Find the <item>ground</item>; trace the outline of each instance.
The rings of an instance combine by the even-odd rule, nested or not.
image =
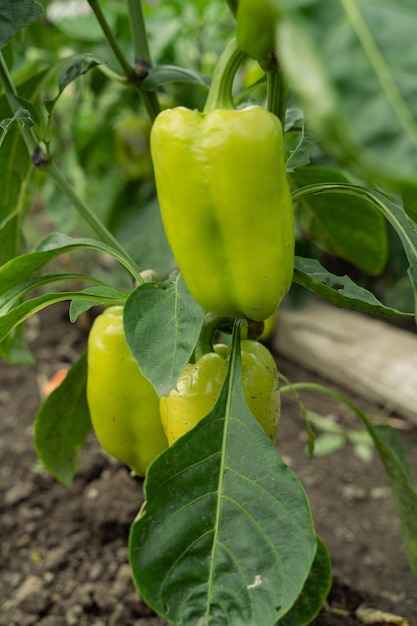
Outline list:
[[[25,368],[0,364],[0,496],[2,504],[0,514],[1,559],[0,564],[0,626],[162,626],[166,623],[152,613],[140,599],[133,585],[128,564],[127,539],[130,525],[143,500],[141,480],[131,478],[125,467],[104,457],[92,435],[82,456],[78,473],[71,489],[62,486],[45,473],[36,458],[32,441],[32,423],[40,402],[39,385],[64,364],[72,363],[85,347],[86,329],[69,324],[67,307],[58,305],[38,314],[27,328],[37,367]],[[369,464],[357,457],[350,443],[336,453],[310,460],[307,455],[305,429],[297,403],[286,395],[283,399],[281,426],[278,441],[279,452],[302,480],[310,500],[318,534],[330,549],[334,570],[334,583],[326,606],[314,622],[314,626],[352,626],[361,624],[353,613],[363,604],[408,618],[410,626],[417,626],[417,580],[409,571],[401,540],[399,524],[382,467],[375,455]],[[350,428],[359,428],[346,409],[330,398],[310,393],[302,396],[309,409],[321,415],[334,415]],[[400,420],[393,423],[398,427],[412,465],[417,485],[417,428]],[[314,376],[276,356],[281,371],[292,380],[312,380]],[[364,406],[360,406],[373,418],[377,408]]]

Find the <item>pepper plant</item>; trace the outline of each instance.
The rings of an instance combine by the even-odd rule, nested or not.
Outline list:
[[[0,3],[0,189],[0,350],[9,363],[31,363],[23,324],[30,315],[59,301],[69,301],[70,320],[96,306],[100,314],[91,332],[88,349],[38,411],[34,432],[36,452],[51,475],[70,487],[92,421],[101,445],[144,478],[145,504],[131,526],[129,550],[133,579],[142,598],[172,625],[307,626],[319,612],[331,585],[331,562],[326,548],[315,531],[309,503],[299,478],[282,460],[275,445],[280,395],[314,388],[345,401],[371,436],[389,478],[411,569],[417,570],[417,497],[400,443],[390,427],[370,423],[361,410],[336,391],[308,383],[277,385],[278,375],[269,350],[257,342],[291,285],[333,304],[384,317],[415,318],[417,307],[417,135],[414,60],[417,9],[404,0],[387,0],[383,3],[345,0],[227,0],[171,1],[143,4],[140,0],[79,2],[80,17],[67,16],[60,1],[4,0]],[[338,258],[374,278],[391,262],[389,236],[401,242],[409,288],[409,308],[386,304],[361,285],[326,268],[323,259]],[[30,206],[39,197],[53,227],[35,243]],[[51,270],[63,256],[80,259],[81,272]],[[100,265],[102,255],[113,260],[107,272]],[[306,419],[311,452],[315,439]]]

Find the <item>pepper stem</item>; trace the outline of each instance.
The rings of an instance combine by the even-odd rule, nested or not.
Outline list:
[[[232,334],[234,319],[225,317],[219,317],[207,314],[204,320],[197,343],[194,350],[194,357],[195,361],[199,360],[203,355],[212,352],[215,341],[216,332],[221,331]]]
[[[285,126],[285,122],[287,98],[287,82],[282,72],[278,61],[277,60],[271,69],[266,73],[267,79],[267,110],[273,113],[280,119],[283,129]]]
[[[216,333],[221,332],[232,335],[235,319],[227,317],[218,317],[211,314],[207,314],[204,320],[197,343],[194,350],[194,360],[197,361],[205,354],[212,352],[216,337]],[[242,327],[242,339],[256,339],[262,334],[264,326],[264,322],[257,322],[249,319],[245,319],[245,323]]]
[[[232,92],[233,83],[235,75],[239,67],[247,55],[238,48],[236,38],[234,38],[227,46],[218,61],[214,71],[210,88],[203,112],[206,113],[218,109],[231,109],[235,108]]]

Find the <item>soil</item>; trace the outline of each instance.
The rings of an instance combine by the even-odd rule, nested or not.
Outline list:
[[[67,306],[51,307],[30,319],[27,332],[37,366],[26,368],[0,363],[0,496],[1,500],[0,523],[1,550],[0,573],[0,626],[162,626],[166,624],[143,603],[134,588],[129,571],[127,541],[129,527],[143,500],[142,481],[131,478],[127,469],[104,456],[92,435],[82,456],[73,487],[69,489],[58,483],[45,472],[36,458],[32,441],[32,423],[40,402],[40,385],[62,367],[73,362],[85,347],[87,330],[69,323]],[[285,461],[297,472],[309,496],[318,534],[328,547],[332,556],[334,571],[333,587],[324,608],[314,622],[314,626],[357,626],[361,623],[355,615],[356,608],[365,605],[408,618],[409,626],[417,626],[417,580],[409,571],[401,540],[399,524],[382,467],[375,454],[368,463],[357,456],[351,443],[336,452],[310,460],[307,455],[305,428],[296,401],[284,396],[278,448]],[[349,428],[360,428],[347,410],[331,398],[307,392],[302,397],[310,410],[324,416],[332,415]],[[405,445],[415,480],[417,476],[417,428],[398,418],[393,421]],[[280,370],[292,380],[316,380],[313,373],[304,371],[277,356]],[[373,419],[379,408],[365,406],[359,399],[358,404]]]

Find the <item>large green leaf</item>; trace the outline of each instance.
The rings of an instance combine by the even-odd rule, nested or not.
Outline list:
[[[26,341],[26,338],[23,326],[18,326],[0,344],[0,354],[7,364],[16,365],[32,366],[36,364],[36,362],[30,351]]]
[[[28,281],[34,276],[46,265],[55,258],[63,253],[81,248],[85,248],[107,253],[117,259],[122,265],[129,266],[117,250],[99,241],[88,238],[73,238],[61,233],[52,233],[45,238],[33,251],[27,254],[21,255],[9,261],[0,268],[0,295],[4,295],[10,290],[20,286],[24,282]]]
[[[86,352],[80,359],[74,364],[63,381],[45,400],[36,416],[34,427],[34,441],[37,454],[50,474],[65,485],[70,486],[77,467],[79,455],[85,443],[91,427],[90,417],[86,394],[87,364]]]
[[[414,317],[414,312],[404,312],[386,306],[375,297],[372,293],[356,284],[347,276],[337,276],[328,271],[315,259],[304,258],[296,256],[295,261],[294,282],[310,290],[321,299],[341,308],[348,308],[383,317]]]
[[[415,95],[417,88],[417,74],[413,70],[417,53],[417,5],[409,0],[386,0],[379,2],[367,0],[311,0],[307,1],[276,0],[284,17],[277,25],[277,51],[292,88],[306,111],[307,122],[334,155],[364,173],[375,176],[396,188],[417,189],[417,102]]]
[[[38,18],[42,12],[42,6],[34,0],[3,0],[0,4],[0,49],[4,47],[11,38],[22,28],[30,24]]]
[[[307,498],[299,480],[292,470],[283,463],[274,446],[246,406],[242,389],[239,327],[236,323],[229,369],[223,389],[213,411],[194,428],[156,459],[149,469],[145,483],[146,503],[132,526],[130,538],[130,558],[134,579],[141,596],[155,611],[177,626],[213,625],[219,626],[272,626],[289,611],[300,594],[310,571],[316,551],[317,543]]]
[[[318,243],[328,252],[353,264],[370,275],[379,275],[387,262],[388,252],[388,242],[386,221],[383,216],[367,198],[351,194],[329,193],[312,196],[298,203],[297,208],[297,215],[301,226],[308,236]],[[340,171],[333,169],[312,166],[296,169],[291,178],[298,188],[307,185],[325,183],[349,183],[348,178]]]
[[[123,197],[117,199],[115,210],[117,216],[111,224],[112,230],[126,250],[141,268],[152,268],[160,278],[165,278],[174,265],[173,255],[165,235],[158,203],[156,198],[146,203],[141,206],[141,202],[129,186],[127,190],[129,198]],[[122,207],[126,207],[129,202],[135,208],[124,216]],[[137,186],[138,192],[141,186]]]
[[[317,541],[317,550],[310,573],[305,584],[302,592],[289,613],[279,622],[279,626],[308,626],[320,611],[327,596],[330,590],[332,581],[332,571],[330,555],[324,543],[318,538]]]
[[[105,286],[101,281],[93,277],[81,274],[63,273],[65,274],[48,274],[36,277],[30,280],[21,283],[4,294],[0,296],[0,315],[2,315],[13,307],[17,303],[22,300],[25,295],[31,291],[51,283],[65,281],[83,281]],[[120,298],[125,293],[119,291],[118,294]]]
[[[20,324],[37,312],[53,304],[69,300],[84,300],[88,302],[88,309],[94,304],[99,305],[107,305],[118,304],[123,305],[125,301],[125,297],[116,290],[109,288],[104,288],[105,296],[100,293],[92,294],[90,289],[87,293],[82,292],[66,292],[48,293],[23,302],[0,316],[0,343]]]
[[[133,355],[145,377],[149,379],[161,396],[166,395],[175,387],[178,378],[189,361],[200,333],[205,313],[192,297],[179,273],[173,273],[166,282],[151,281],[138,286],[127,299],[124,311],[124,325],[127,342]]]
[[[409,264],[407,272],[414,296],[416,318],[417,320],[417,225],[407,215],[399,199],[394,197],[390,197],[372,189],[361,186],[342,183],[322,183],[314,185],[309,185],[293,192],[293,200],[296,202],[303,198],[311,197],[317,194],[332,193],[352,194],[366,199],[370,202],[374,204],[375,208],[379,211],[392,226],[400,240]]]

